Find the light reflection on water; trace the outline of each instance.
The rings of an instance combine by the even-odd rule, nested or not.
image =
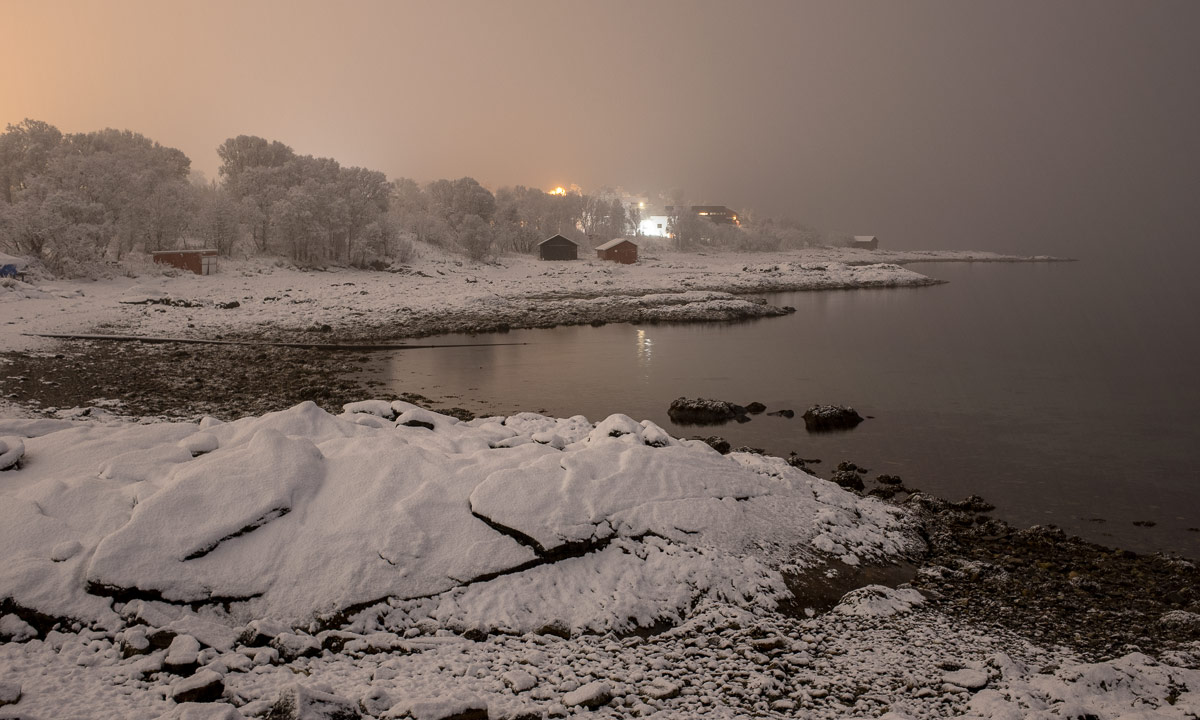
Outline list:
[[[952,283],[926,288],[786,294],[771,300],[798,308],[794,316],[731,324],[581,326],[474,336],[471,342],[529,344],[405,351],[390,354],[374,372],[395,392],[418,392],[442,403],[499,413],[532,410],[563,416],[582,414],[595,421],[615,412],[650,419],[680,436],[720,434],[735,444],[823,459],[814,469],[825,478],[839,460],[852,460],[878,473],[901,475],[909,485],[954,498],[977,492],[999,506],[999,514],[1021,524],[1054,523],[1089,538],[1137,549],[1171,549],[1200,558],[1200,507],[1200,485],[1197,481],[1200,387],[1190,363],[1200,350],[1199,334],[1187,313],[1195,301],[1161,285],[1131,286],[1127,272],[1114,281],[1112,267],[1081,263],[1044,265],[931,265],[913,268]],[[796,410],[795,420],[758,415],[750,423],[704,428],[674,426],[665,414],[671,400],[679,396],[708,397]],[[815,403],[849,404],[869,419],[852,432],[808,435],[798,414]],[[1134,527],[1134,521],[1155,520],[1154,528]],[[464,342],[460,336],[436,339],[447,344]]]

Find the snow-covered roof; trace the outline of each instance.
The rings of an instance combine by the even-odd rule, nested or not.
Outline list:
[[[9,255],[4,253],[0,253],[0,267],[8,265],[13,265],[19,268],[23,268],[29,264],[29,260],[27,258]]]
[[[573,245],[577,245],[579,244],[559,234],[542,241],[538,245],[540,246],[555,240],[563,240]]]
[[[853,240],[860,242],[870,242],[876,240],[877,238],[876,236],[856,235]]]
[[[628,243],[635,246],[637,245],[624,238],[616,238],[600,245],[595,249],[600,250],[606,250],[617,246],[622,243]]]

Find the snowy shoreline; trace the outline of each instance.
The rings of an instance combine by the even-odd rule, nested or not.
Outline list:
[[[29,336],[38,333],[98,333],[197,338],[376,342],[433,335],[610,322],[682,322],[747,319],[786,312],[746,296],[794,291],[926,286],[942,282],[901,267],[900,262],[1049,262],[1055,258],[1006,256],[983,252],[941,251],[875,251],[817,248],[784,253],[724,253],[705,255],[664,252],[630,266],[595,260],[553,263],[522,256],[505,256],[494,264],[469,263],[431,251],[396,273],[334,268],[322,271],[300,271],[259,260],[223,262],[217,275],[163,274],[162,268],[145,267],[141,277],[114,277],[96,281],[34,281],[30,284],[10,282],[0,288],[0,304],[8,318],[0,327],[0,345],[12,352],[50,348],[53,341]]]
[[[348,718],[563,717],[592,707],[596,717],[910,717],[1119,717],[1194,717],[1200,706],[1200,645],[1184,643],[1154,659],[1130,647],[1095,664],[1059,644],[958,614],[940,581],[986,566],[977,562],[923,568],[921,591],[874,586],[849,593],[830,611],[781,612],[774,604],[787,596],[780,573],[791,568],[819,572],[906,557],[916,550],[911,513],[804,474],[780,459],[742,453],[721,456],[700,442],[674,440],[655,425],[616,415],[598,423],[525,414],[463,422],[401,402],[365,401],[334,417],[309,404],[236,422],[158,423],[6,419],[0,435],[22,437],[23,465],[0,476],[6,564],[1,568],[0,692],[16,698],[19,717],[233,718],[264,716],[290,702],[342,709]],[[58,616],[83,622],[52,626]]]

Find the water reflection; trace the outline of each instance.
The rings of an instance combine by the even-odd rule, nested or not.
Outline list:
[[[636,332],[637,363],[644,371],[649,368],[653,346],[653,341],[646,335],[646,330],[642,328],[638,328]]]

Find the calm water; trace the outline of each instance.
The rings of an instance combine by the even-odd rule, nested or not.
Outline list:
[[[907,485],[952,498],[978,493],[999,506],[998,514],[1019,524],[1052,523],[1094,540],[1138,550],[1170,550],[1200,558],[1200,508],[1200,382],[1195,375],[1200,336],[1192,316],[1200,295],[1180,269],[1168,263],[1134,272],[1118,263],[1081,262],[1058,264],[927,264],[912,268],[951,283],[929,288],[796,293],[773,296],[772,302],[797,307],[794,316],[735,324],[575,327],[437,339],[446,343],[528,343],[396,352],[381,360],[375,372],[394,391],[414,391],[447,403],[500,412],[533,410],[561,416],[582,414],[595,421],[615,412],[653,420],[678,435],[720,434],[735,444],[822,459],[815,471],[827,478],[838,460],[851,460],[877,473],[901,475]],[[808,435],[802,421],[758,415],[749,423],[707,428],[674,426],[665,414],[671,400],[681,395],[765,403],[770,411],[788,407],[800,413],[814,403],[849,404],[871,418],[851,432]],[[1154,527],[1134,526],[1134,521],[1154,521]]]

